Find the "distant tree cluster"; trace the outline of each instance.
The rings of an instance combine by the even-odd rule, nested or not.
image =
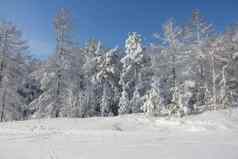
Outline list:
[[[83,48],[79,46],[72,39],[72,19],[69,11],[61,8],[54,19],[54,24],[56,39],[56,51],[47,59],[42,61],[31,58],[28,54],[27,44],[22,38],[21,33],[13,23],[0,22],[0,120],[2,121],[49,117],[74,117],[113,116],[122,114],[137,113],[143,112],[149,115],[155,116],[166,115],[170,116],[175,115],[182,116],[200,112],[206,110],[222,109],[238,105],[238,24],[233,24],[222,33],[216,32],[212,25],[203,17],[197,9],[193,11],[191,19],[185,24],[177,25],[173,19],[168,20],[163,26],[163,33],[155,33],[156,40],[152,45],[143,45],[143,39],[139,33],[131,32],[125,42],[125,48],[107,48],[98,40],[93,39],[88,41]]]

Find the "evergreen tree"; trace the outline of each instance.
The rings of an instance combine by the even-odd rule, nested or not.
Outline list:
[[[136,89],[136,87],[142,89],[143,89],[143,93],[145,94],[147,88],[145,82],[146,81],[148,81],[146,75],[145,77],[146,73],[147,72],[145,68],[150,66],[150,59],[144,54],[144,50],[142,46],[142,39],[140,35],[134,32],[135,33],[130,33],[127,40],[125,45],[126,49],[126,56],[121,59],[122,65],[123,63],[123,68],[120,81],[121,86],[122,84],[123,92],[127,92],[129,100],[130,101],[132,100],[134,92]],[[129,108],[130,110],[131,113],[132,109],[133,108]],[[122,99],[119,100],[123,100],[124,96]],[[141,86],[138,85],[142,84],[141,85]]]
[[[120,100],[119,105],[119,110],[118,111],[120,115],[123,114],[127,114],[131,112],[130,108],[130,104],[129,97],[126,91],[124,90],[126,89],[123,89]]]

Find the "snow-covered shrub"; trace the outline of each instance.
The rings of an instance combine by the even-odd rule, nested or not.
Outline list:
[[[152,116],[159,115],[161,110],[161,105],[160,94],[159,89],[156,89],[152,87],[152,88],[149,92],[149,93],[145,95],[145,101],[142,107],[143,112],[148,115]]]

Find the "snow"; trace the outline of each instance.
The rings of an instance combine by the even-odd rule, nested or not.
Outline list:
[[[238,159],[238,109],[227,109],[199,114],[182,118],[150,117],[140,114],[125,115],[116,117],[94,118],[83,119],[71,118],[46,119],[1,123],[0,126],[0,159],[112,159],[142,159],[146,158],[151,159],[192,159],[212,159],[222,159],[226,158],[233,159]]]
[[[238,59],[238,52],[237,52],[233,54],[233,60],[234,60]]]

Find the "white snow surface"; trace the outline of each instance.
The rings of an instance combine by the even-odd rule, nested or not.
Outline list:
[[[148,117],[142,114],[125,115],[116,117],[80,119],[74,118],[43,119],[26,121],[0,123],[0,159],[226,159],[238,159],[238,109],[229,109],[210,112],[205,112],[201,114],[181,118],[153,117]]]

